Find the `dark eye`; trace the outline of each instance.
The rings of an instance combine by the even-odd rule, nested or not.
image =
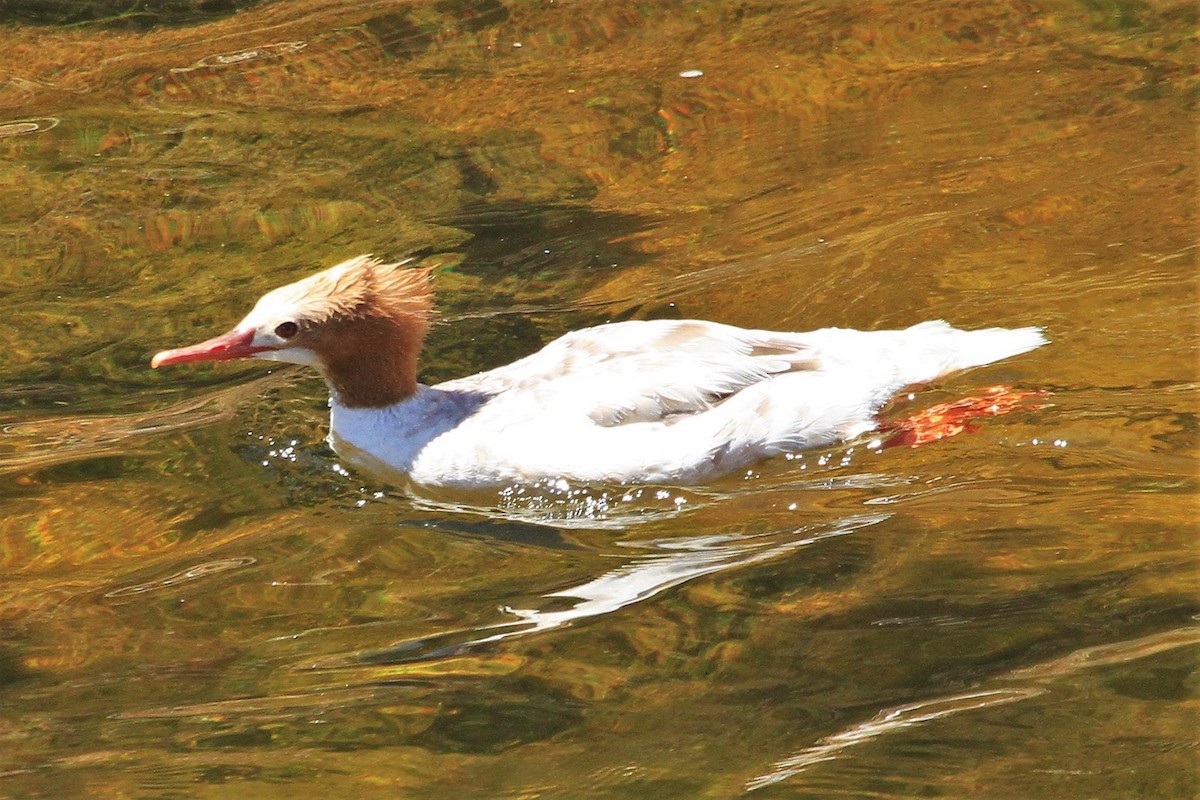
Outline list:
[[[299,331],[299,326],[296,322],[290,321],[285,321],[277,326],[274,331],[277,336],[284,339],[289,339],[296,335]]]

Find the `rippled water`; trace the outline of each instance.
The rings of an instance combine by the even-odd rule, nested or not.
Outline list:
[[[0,286],[6,311],[0,334],[0,794],[15,797],[657,797],[1190,797],[1197,794],[1196,212],[1197,20],[1194,4],[1121,0],[899,4],[374,2],[279,1],[215,15],[200,4],[32,4],[0,21]],[[224,330],[265,290],[362,251],[435,260],[442,315],[422,369],[431,382],[506,362],[573,327],[627,317],[700,317],[759,328],[892,327],[940,317],[964,326],[1046,325],[1053,346],[915,390],[887,412],[895,418],[999,384],[1046,396],[967,435],[912,449],[847,445],[773,461],[706,487],[520,487],[466,496],[396,486],[342,467],[324,444],[324,386],[307,373],[242,364],[152,373],[149,354]]]

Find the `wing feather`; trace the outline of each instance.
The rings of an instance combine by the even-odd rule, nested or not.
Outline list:
[[[568,333],[532,355],[501,368],[440,385],[444,388],[499,395],[512,388],[538,395],[544,409],[572,414],[584,413],[601,427],[643,422],[670,421],[683,415],[705,411],[745,388],[784,373],[817,368],[816,350],[796,336],[764,331],[746,330],[711,322],[658,320],[614,323]]]

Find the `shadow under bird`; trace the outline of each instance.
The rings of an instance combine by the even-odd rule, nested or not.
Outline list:
[[[1047,342],[1040,328],[959,330],[942,321],[924,322],[902,330],[864,331],[830,328],[803,333],[745,329],[703,320],[658,320],[609,323],[565,334],[528,357],[489,371],[427,387],[417,381],[417,360],[434,311],[429,269],[360,256],[265,294],[233,330],[201,343],[155,354],[152,367],[191,362],[254,358],[308,365],[320,371],[330,388],[330,444],[348,463],[386,474],[402,473],[424,485],[479,488],[556,479],[589,483],[658,482],[681,484],[703,482],[765,458],[856,437],[877,427],[876,412],[902,388],[1036,349]]]

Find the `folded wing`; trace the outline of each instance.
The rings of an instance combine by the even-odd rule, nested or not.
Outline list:
[[[657,320],[616,323],[567,334],[528,357],[489,372],[443,384],[440,388],[499,395],[515,388],[527,399],[537,398],[545,413],[585,414],[596,424],[609,427],[639,422],[668,422],[683,415],[705,411],[742,389],[783,373],[817,369],[817,353],[797,335],[765,331],[747,330],[711,322]]]

